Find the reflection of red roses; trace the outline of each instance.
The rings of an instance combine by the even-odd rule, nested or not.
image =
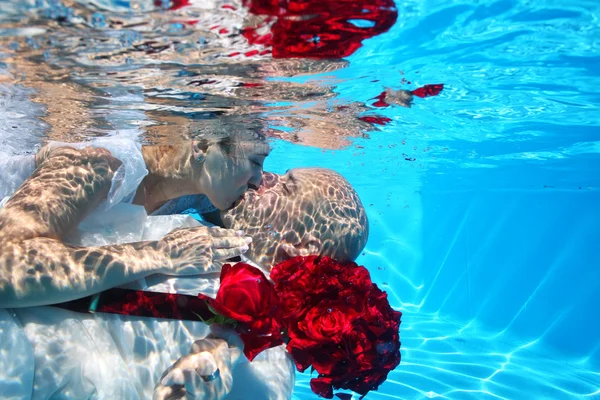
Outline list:
[[[277,296],[272,285],[260,270],[250,265],[242,263],[238,263],[234,265],[227,264],[223,266],[220,278],[220,286],[215,300],[202,294],[198,297],[207,301],[211,307],[221,315],[235,320],[241,323],[236,329],[244,342],[244,352],[249,360],[253,359],[257,354],[266,349],[283,343],[281,332],[283,328],[280,323],[282,315]]]
[[[269,16],[276,19],[271,28],[271,33],[267,35],[259,35],[256,28],[245,28],[243,34],[251,44],[272,45],[273,58],[309,57],[314,58],[342,58],[351,55],[360,47],[363,40],[388,31],[395,23],[398,13],[393,0],[275,0],[244,0],[243,2],[252,14]],[[362,27],[357,21],[365,23]]]
[[[411,93],[415,96],[423,98],[431,96],[435,96],[439,94],[443,90],[444,86],[444,84],[428,84],[414,90]]]
[[[372,116],[363,116],[358,118],[359,120],[376,125],[385,125],[393,120],[390,120],[392,119],[386,117]]]

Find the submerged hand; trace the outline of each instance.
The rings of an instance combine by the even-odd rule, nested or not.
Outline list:
[[[174,275],[193,275],[209,271],[216,266],[220,266],[223,261],[241,255],[247,251],[252,240],[250,237],[243,236],[243,232],[217,227],[209,227],[201,226],[197,227],[176,229],[165,236],[161,241],[172,264],[159,272]]]
[[[233,383],[232,370],[242,358],[243,343],[238,335],[232,329],[210,326],[213,333],[205,339],[197,341],[193,344],[189,354],[182,357],[164,373],[154,390],[153,400],[170,400],[190,398],[199,399],[223,399],[231,390]],[[215,334],[223,338],[221,339],[216,338]]]

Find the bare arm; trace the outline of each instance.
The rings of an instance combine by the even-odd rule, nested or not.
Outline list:
[[[224,260],[243,254],[248,248],[250,238],[243,237],[242,233],[220,228],[210,228],[202,226],[174,230],[159,241],[154,241],[96,247],[80,247],[68,245],[56,239],[42,237],[5,243],[0,247],[0,308],[17,308],[53,304],[83,297],[157,273],[177,275],[194,275],[217,271]]]
[[[58,240],[40,237],[27,240],[3,247],[0,257],[0,308],[29,307],[63,302],[79,298],[135,280],[169,267],[171,263],[166,252],[159,249],[159,242],[152,242],[85,248],[67,245]]]

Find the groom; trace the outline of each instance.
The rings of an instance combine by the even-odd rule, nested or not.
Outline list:
[[[317,254],[331,257],[341,262],[354,261],[366,245],[369,230],[366,212],[355,190],[342,176],[332,170],[317,168],[300,168],[289,170],[284,176],[266,172],[259,188],[249,190],[243,198],[227,211],[203,215],[204,219],[227,228],[243,230],[254,241],[244,256],[267,272],[275,265],[291,257]],[[266,351],[251,363],[240,356],[239,348],[232,344],[232,334],[228,333],[226,341],[215,338],[196,342],[189,354],[179,359],[163,376],[157,386],[154,395],[155,399],[182,398],[187,391],[195,391],[194,396],[202,398],[214,384],[199,378],[207,376],[215,380],[222,379],[213,375],[219,365],[219,376],[234,374],[233,386],[226,398],[247,399],[246,382],[248,378],[265,384],[265,392],[270,394],[267,398],[289,397],[290,393],[282,393],[284,383],[267,379],[270,359],[278,356],[277,351]],[[219,349],[212,352],[199,352],[199,348]]]

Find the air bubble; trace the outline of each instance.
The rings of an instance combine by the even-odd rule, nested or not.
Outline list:
[[[39,43],[35,39],[31,37],[27,37],[25,40],[26,44],[30,46],[33,49],[39,49]]]
[[[119,38],[121,45],[125,47],[129,47],[133,45],[134,42],[141,40],[141,35],[139,32],[133,31],[127,31],[122,34]]]
[[[169,27],[169,33],[179,33],[183,31],[184,29],[184,25],[180,23],[171,23]]]
[[[98,28],[102,28],[106,26],[106,23],[104,15],[100,13],[96,12],[91,17],[91,23],[93,27]]]

